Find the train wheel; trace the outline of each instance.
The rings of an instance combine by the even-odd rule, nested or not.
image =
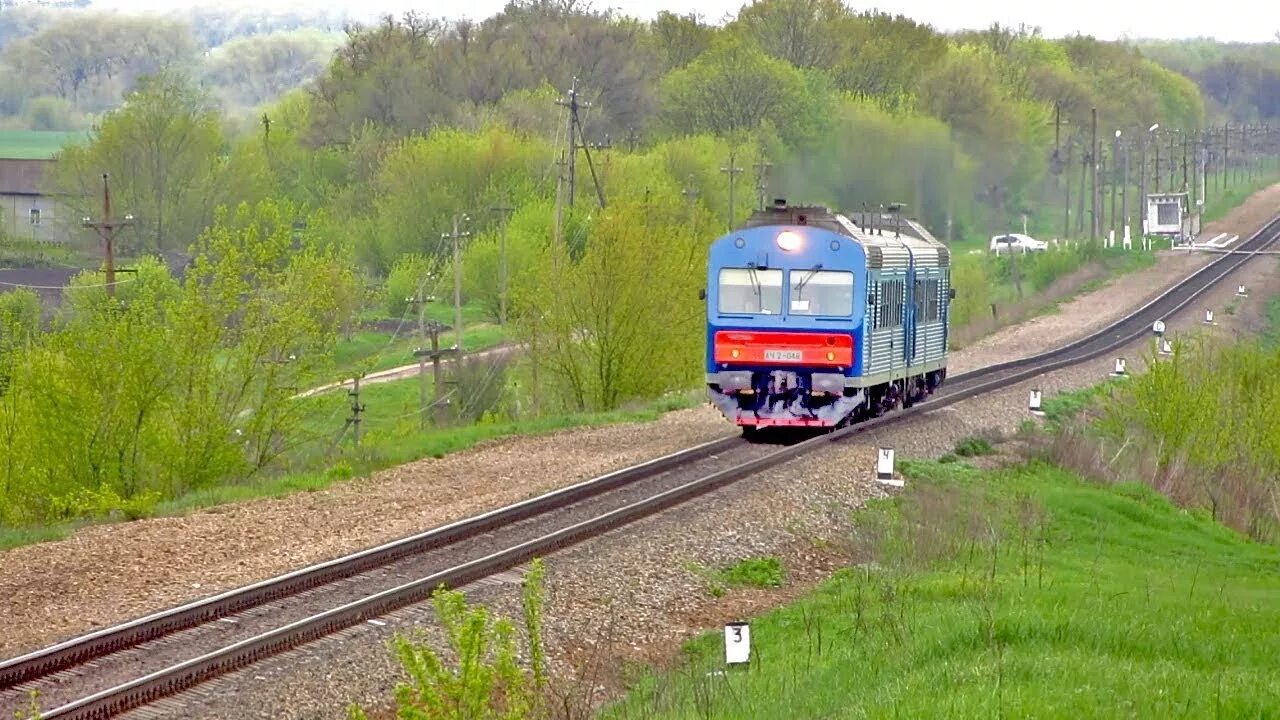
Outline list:
[[[758,439],[760,432],[760,428],[757,426],[741,426],[741,436],[745,439],[751,441]]]

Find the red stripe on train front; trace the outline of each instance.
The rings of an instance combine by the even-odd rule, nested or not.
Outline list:
[[[799,365],[849,367],[853,365],[854,349],[853,339],[850,335],[819,332],[764,332],[736,331],[717,331],[714,336],[714,360],[718,363],[765,365]]]

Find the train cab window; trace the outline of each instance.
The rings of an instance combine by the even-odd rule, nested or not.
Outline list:
[[[782,309],[782,293],[783,271],[778,269],[732,268],[722,268],[719,272],[718,303],[718,312],[725,314],[780,314]]]
[[[852,315],[853,309],[854,275],[846,271],[804,270],[790,270],[789,275],[790,290],[789,305],[789,314],[796,315],[835,316],[846,317]]]
[[[917,320],[921,322],[935,322],[941,320],[940,303],[940,279],[929,278],[931,279],[916,279],[914,288]]]
[[[897,327],[902,325],[905,296],[905,281],[901,279],[890,279],[880,281],[880,294],[879,294],[875,327],[880,328]]]

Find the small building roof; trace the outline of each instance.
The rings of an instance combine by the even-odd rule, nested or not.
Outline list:
[[[14,195],[37,196],[42,195],[41,184],[46,173],[52,166],[55,161],[51,159],[28,159],[0,158],[0,195]]]

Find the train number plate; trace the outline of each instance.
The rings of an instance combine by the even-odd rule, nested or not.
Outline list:
[[[801,361],[803,356],[802,351],[798,350],[782,350],[773,349],[764,351],[764,359],[772,361]]]

